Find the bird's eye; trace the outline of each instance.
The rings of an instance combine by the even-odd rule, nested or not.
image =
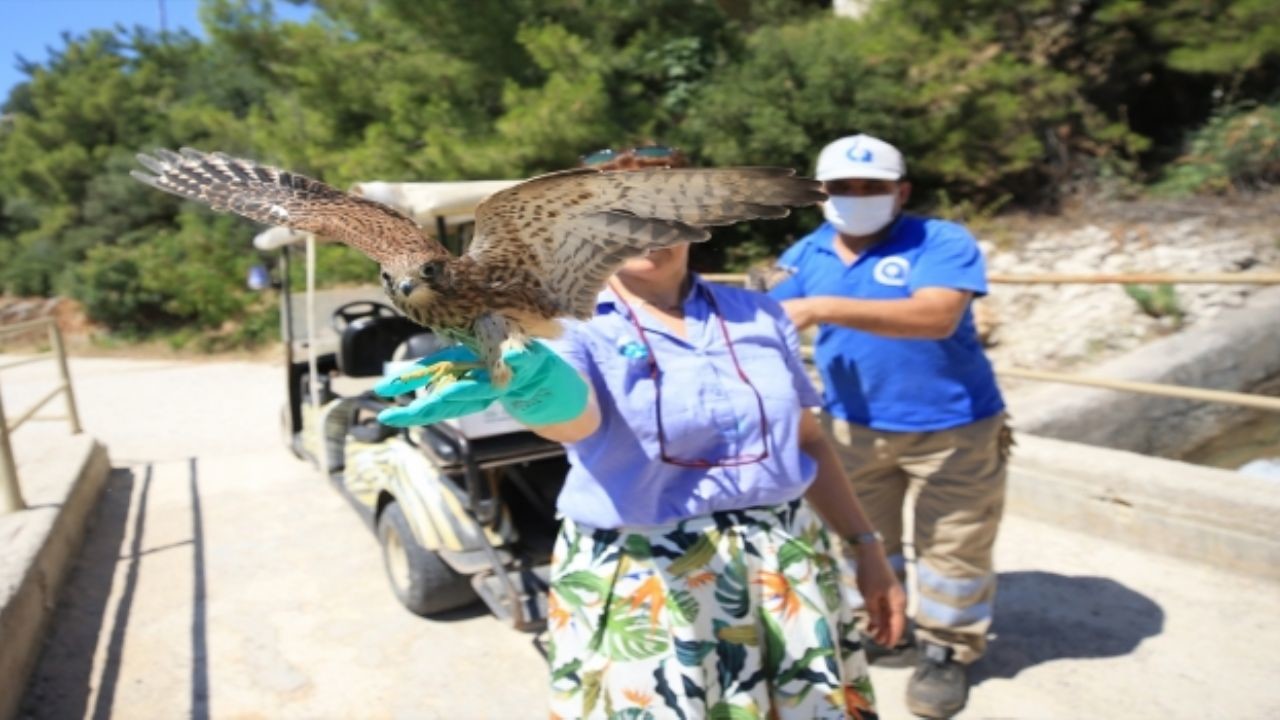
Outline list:
[[[419,272],[421,279],[428,282],[432,282],[438,277],[440,268],[440,263],[435,261],[426,263],[421,267]]]

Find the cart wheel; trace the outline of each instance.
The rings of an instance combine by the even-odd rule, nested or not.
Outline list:
[[[414,537],[402,510],[395,501],[385,508],[378,521],[378,536],[382,551],[385,571],[396,596],[406,608],[418,615],[429,616],[464,606],[476,601],[476,596],[467,577],[456,572],[441,559],[438,554],[421,546]]]

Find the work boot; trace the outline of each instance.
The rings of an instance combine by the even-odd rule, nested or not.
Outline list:
[[[967,702],[968,684],[966,666],[954,661],[952,648],[924,642],[918,664],[908,683],[906,697],[907,708],[916,715],[934,719],[949,718],[961,710]]]

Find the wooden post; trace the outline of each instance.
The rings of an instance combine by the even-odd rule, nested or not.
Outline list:
[[[15,512],[26,508],[18,483],[16,465],[13,455],[9,437],[8,427],[3,408],[3,403],[0,399],[0,515]]]
[[[65,394],[67,406],[68,417],[73,434],[80,434],[82,430],[75,397],[67,364],[65,348],[61,334],[55,320],[49,319],[49,335],[50,341],[58,367],[62,384],[62,390]]]

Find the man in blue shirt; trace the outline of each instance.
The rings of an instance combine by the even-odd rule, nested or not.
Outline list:
[[[825,223],[786,251],[777,264],[788,277],[771,290],[800,330],[818,326],[814,357],[824,385],[824,410],[847,472],[873,524],[883,533],[891,562],[905,576],[904,544],[911,546],[914,563],[908,580],[916,600],[915,624],[922,652],[906,693],[909,710],[925,717],[950,717],[967,703],[967,666],[983,654],[995,590],[992,551],[1002,513],[1010,437],[1002,397],[976,332],[970,304],[987,291],[984,260],[973,236],[959,224],[901,213],[910,193],[902,154],[890,144],[863,134],[832,141],[819,155],[816,174],[830,197],[824,205]]]

